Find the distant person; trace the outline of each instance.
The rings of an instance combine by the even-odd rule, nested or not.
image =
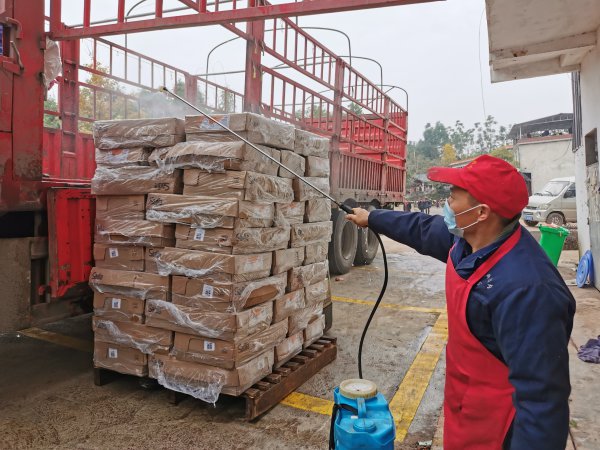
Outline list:
[[[410,201],[407,201],[405,204],[405,211],[406,211],[410,212],[412,209],[412,205]]]

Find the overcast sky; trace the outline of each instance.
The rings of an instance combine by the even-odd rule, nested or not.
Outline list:
[[[382,64],[384,69],[384,83],[404,87],[409,93],[409,140],[415,140],[420,137],[426,122],[441,121],[449,126],[459,119],[469,126],[484,119],[484,112],[493,115],[500,124],[508,125],[562,112],[571,112],[570,74],[504,83],[491,84],[489,75],[487,29],[484,11],[484,0],[448,0],[440,2],[299,18],[301,26],[335,27],[347,33],[351,38],[353,55],[374,58]],[[219,27],[169,30],[129,36],[129,47],[194,73],[204,72],[207,52],[215,45],[233,35]],[[222,47],[212,54],[210,71],[243,69],[244,43],[239,41]],[[338,55],[348,55],[348,46],[345,38],[335,33],[324,31],[309,31]],[[374,81],[379,82],[379,68],[371,62],[354,60],[354,66]],[[214,77],[214,81],[236,87],[240,86],[242,77],[233,75],[225,77]],[[392,94],[403,105],[403,94],[396,90]],[[123,38],[114,38],[119,43]]]

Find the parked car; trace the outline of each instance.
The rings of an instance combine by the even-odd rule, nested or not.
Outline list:
[[[577,218],[576,213],[576,204],[575,177],[565,177],[550,180],[541,190],[530,197],[527,207],[522,211],[522,217],[526,224],[530,226],[534,226],[541,222],[549,223],[561,226],[568,222],[576,222]]]

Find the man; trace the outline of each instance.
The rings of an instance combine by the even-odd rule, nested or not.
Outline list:
[[[371,212],[358,208],[347,218],[362,227],[369,226],[372,230],[412,247],[421,253],[446,262],[446,294],[449,326],[444,407],[444,448],[450,450],[491,449],[530,450],[565,449],[569,423],[568,399],[570,392],[568,346],[576,304],[560,275],[536,241],[519,223],[520,213],[529,200],[523,177],[507,162],[484,154],[463,168],[431,168],[428,173],[429,180],[451,184],[451,193],[444,207],[444,216],[377,210]]]

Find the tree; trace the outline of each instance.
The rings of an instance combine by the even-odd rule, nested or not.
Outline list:
[[[45,127],[52,128],[60,128],[61,124],[60,117],[48,114],[44,114],[43,123]],[[50,99],[44,101],[44,109],[47,110],[54,111],[58,112],[58,105],[56,100],[52,98],[48,98]]]
[[[234,94],[223,89],[219,97],[218,108],[221,113],[227,113],[234,112]]]
[[[359,116],[363,114],[363,108],[359,105],[353,102],[352,101],[348,107],[349,110],[356,115]]]
[[[466,129],[461,120],[457,120],[454,127],[447,127],[447,129],[451,143],[454,147],[458,157],[464,157],[467,151],[471,149],[473,145],[474,139],[474,129],[472,128]]]
[[[504,146],[493,149],[490,153],[490,155],[504,160],[508,162],[513,165],[515,165],[514,156],[513,150],[505,146]]]
[[[446,127],[439,121],[433,126],[429,123],[425,124],[425,129],[423,133],[423,139],[419,140],[416,145],[416,151],[425,157],[431,159],[439,159],[443,145],[450,142],[450,141]]]
[[[441,160],[441,164],[445,166],[447,166],[451,163],[456,161],[457,159],[457,153],[453,145],[449,143],[443,146]]]

